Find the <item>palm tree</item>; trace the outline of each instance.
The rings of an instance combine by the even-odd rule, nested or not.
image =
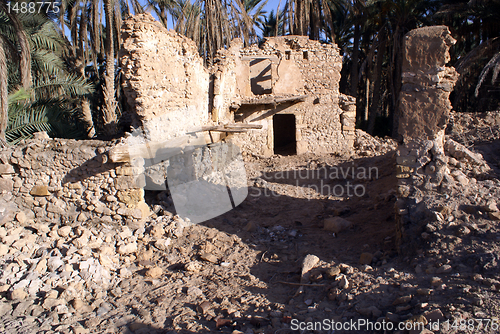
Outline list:
[[[276,36],[279,29],[279,24],[277,15],[275,15],[274,10],[270,10],[272,11],[265,17],[264,18],[262,22],[259,22],[259,28],[261,29],[263,37],[267,37]]]
[[[16,54],[20,61],[18,65],[19,69],[21,85],[26,89],[30,87],[31,83],[31,58],[29,45],[27,37],[17,16],[7,8],[6,2],[0,2],[0,19],[4,25],[8,22],[11,29],[0,34],[0,123],[0,145],[5,145],[5,133],[8,121],[8,73],[6,53]],[[8,42],[13,40],[12,36],[16,36],[13,44]]]
[[[147,0],[147,9],[149,9],[153,10],[160,20],[160,21],[166,28],[168,25],[168,14],[172,14],[173,10],[178,7],[178,2],[175,0]]]
[[[268,0],[236,0],[233,2],[235,3],[231,2],[232,15],[235,20],[235,26],[240,28],[240,35],[243,36],[244,42],[247,45],[257,41],[257,36],[255,32],[255,27],[262,23],[266,13],[263,9],[266,4],[267,4]]]
[[[437,22],[448,25],[457,42],[450,51],[452,63],[460,74],[452,96],[452,104],[456,110],[469,111],[477,111],[494,110],[498,108],[500,101],[498,97],[498,73],[500,69],[500,31],[497,26],[500,19],[500,0],[486,1],[462,1],[445,1],[435,15]]]
[[[71,37],[70,42],[76,68],[79,73],[95,79],[99,87],[94,98],[103,101],[98,105],[94,101],[84,98],[81,102],[81,113],[87,124],[87,130],[90,137],[94,134],[92,113],[100,115],[97,124],[104,134],[111,136],[117,132],[118,115],[121,111],[117,99],[117,71],[116,62],[118,47],[121,43],[120,33],[122,16],[144,12],[141,3],[137,0],[62,0],[61,11],[65,10],[59,18],[62,31],[69,28]],[[93,68],[91,76],[89,66]],[[91,106],[98,107],[91,111]],[[105,70],[101,71],[101,65]]]
[[[3,36],[0,36],[0,147],[5,147],[7,143],[6,144],[5,134],[8,124],[8,80],[7,82],[8,75],[7,64],[5,52],[6,47]]]
[[[105,84],[103,90],[105,106],[103,112],[104,129],[106,134],[111,136],[115,134],[117,129],[117,116],[116,111],[117,105],[115,85],[115,50],[114,31],[117,27],[115,24],[114,0],[104,0],[104,7],[106,26],[105,33],[106,31],[105,45],[106,65]]]
[[[43,14],[16,14],[6,15],[4,6],[0,6],[0,62],[1,130],[1,135],[3,140],[7,139],[11,143],[23,138],[30,137],[33,132],[44,130],[54,135],[76,135],[76,132],[70,133],[71,123],[76,123],[70,117],[75,114],[75,99],[79,96],[89,93],[92,89],[91,85],[86,82],[84,78],[70,71],[66,64],[66,56],[68,52],[68,45],[49,17]],[[29,65],[20,66],[13,62],[19,58],[19,36],[25,36],[28,50],[23,53],[29,53]],[[64,120],[70,123],[59,127],[60,131],[56,131],[56,125]],[[31,73],[23,73],[27,68]],[[15,70],[7,71],[8,67]],[[6,58],[6,54],[12,55]]]

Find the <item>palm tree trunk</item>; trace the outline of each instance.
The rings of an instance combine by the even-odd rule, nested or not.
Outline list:
[[[88,20],[87,20],[89,13],[87,10],[86,2],[84,2],[81,13],[80,19],[79,36],[77,52],[77,61],[76,59],[77,70],[81,77],[85,77],[85,68],[86,64],[85,53],[85,44],[87,40],[88,29],[87,28]],[[80,108],[80,115],[82,120],[85,125],[86,129],[86,133],[89,138],[95,137],[95,132],[89,100],[85,97],[82,97]]]
[[[382,70],[383,61],[385,53],[386,45],[385,30],[382,30],[379,35],[379,42],[377,54],[377,60],[375,72],[375,77],[373,93],[373,97],[369,111],[369,116],[368,133],[373,134],[376,118],[378,114],[380,99],[380,91],[382,80],[383,75]]]
[[[5,139],[5,135],[8,124],[8,78],[7,65],[5,53],[5,48],[4,41],[2,37],[0,37],[0,147],[5,146],[6,142]]]
[[[114,49],[113,28],[114,30],[113,19],[113,0],[104,0],[104,6],[106,26],[106,39],[105,44],[106,64],[105,85],[103,90],[105,106],[103,112],[104,129],[106,134],[110,136],[114,135],[116,132],[116,125],[117,117],[116,112],[117,102],[115,98],[115,76]]]
[[[277,8],[276,19],[276,23],[275,27],[274,36],[278,36],[279,21],[279,17],[281,2],[281,0],[279,0],[278,6]],[[283,34],[284,36],[284,31]],[[284,30],[284,27],[283,28]]]
[[[21,83],[24,89],[28,90],[31,86],[32,81],[31,72],[31,52],[29,42],[26,35],[23,27],[17,16],[13,12],[8,10],[6,3],[0,3],[0,9],[6,14],[14,28],[18,42],[20,50],[20,65]]]
[[[365,102],[363,119],[364,121],[368,121],[369,110],[370,92],[370,84],[371,86],[370,79],[370,75],[368,71],[369,68],[367,68],[366,76],[366,80],[365,97]]]
[[[360,24],[355,24],[353,50],[352,58],[351,75],[351,79],[350,96],[357,97],[358,84],[359,78],[358,69],[359,71],[359,47],[361,34],[360,33]]]
[[[319,40],[320,37],[321,21],[320,4],[316,1],[312,1],[310,4],[310,38],[313,40]]]

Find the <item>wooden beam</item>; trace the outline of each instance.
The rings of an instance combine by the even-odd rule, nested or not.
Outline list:
[[[235,123],[231,124],[214,126],[203,126],[200,130],[195,132],[206,131],[226,132],[230,133],[245,132],[250,129],[261,129],[263,126],[259,124],[236,123]]]
[[[243,106],[271,105],[275,106],[279,104],[288,103],[292,103],[303,102],[309,95],[297,95],[299,96],[281,97],[268,96],[261,98],[256,98],[244,99],[238,102],[231,105],[231,109],[236,110]]]
[[[259,124],[238,123],[233,123],[235,124],[229,124],[225,125],[225,128],[232,129],[232,128],[239,129],[262,129],[263,127],[263,125]]]

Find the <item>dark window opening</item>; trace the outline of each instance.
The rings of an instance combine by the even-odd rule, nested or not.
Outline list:
[[[285,51],[285,58],[286,60],[290,60],[291,56],[291,52],[292,51],[289,50]]]
[[[254,95],[272,94],[272,88],[271,61],[268,59],[264,59],[254,59],[250,61],[250,76],[251,90]]]
[[[308,60],[309,58],[309,52],[307,51],[303,51],[303,58],[304,60]]]
[[[274,147],[274,154],[287,155],[292,155],[296,154],[296,122],[295,115],[291,114],[278,114],[273,116]]]

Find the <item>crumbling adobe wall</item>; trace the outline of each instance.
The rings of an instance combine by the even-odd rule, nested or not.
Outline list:
[[[401,251],[405,254],[410,254],[418,248],[418,236],[424,231],[424,227],[432,217],[428,207],[430,203],[423,202],[423,193],[430,191],[446,193],[447,184],[454,181],[448,166],[448,158],[445,153],[445,128],[451,108],[451,104],[448,98],[459,75],[453,67],[446,67],[445,64],[450,60],[449,49],[455,42],[446,26],[433,26],[413,30],[405,36],[405,60],[402,71],[403,84],[399,99],[399,132],[402,137],[402,143],[397,150],[397,175],[399,179],[398,194],[399,199],[396,205],[398,227],[398,241]]]
[[[133,228],[139,228],[151,213],[144,199],[144,193],[140,180],[136,180],[133,168],[128,165],[108,162],[106,152],[114,144],[95,140],[80,141],[63,139],[50,139],[45,133],[41,133],[34,139],[4,150],[0,154],[0,192],[1,202],[0,207],[9,204],[8,209],[0,214],[6,216],[23,212],[18,220],[33,221],[33,228],[37,224],[47,224],[56,221],[66,224],[102,223],[116,225],[126,224]]]
[[[355,111],[351,107],[354,103],[353,98],[340,95],[338,89],[342,59],[335,45],[325,44],[310,40],[305,36],[283,36],[266,39],[260,47],[256,45],[244,48],[240,40],[234,41],[229,49],[220,51],[215,65],[211,70],[213,80],[214,92],[212,113],[214,121],[225,123],[238,122],[257,124],[262,125],[262,129],[252,130],[244,134],[231,135],[231,140],[247,151],[266,156],[273,155],[273,124],[272,115],[277,114],[293,114],[296,118],[297,154],[309,152],[322,153],[344,152],[352,148],[354,137],[354,125]],[[305,101],[297,103],[285,103],[277,105],[248,105],[248,101],[268,98],[273,95],[276,99],[303,96]],[[256,94],[253,86],[252,77],[253,65],[261,68],[264,80],[260,83],[263,87],[264,95]]]
[[[150,15],[150,13],[136,15],[124,21],[122,29],[123,46],[119,54],[124,80],[124,91],[129,107],[124,113],[124,118],[128,120],[134,128],[143,127],[148,140],[165,140],[184,134],[192,129],[204,124],[208,121],[208,103],[209,75],[193,41],[174,32],[166,29]]]

